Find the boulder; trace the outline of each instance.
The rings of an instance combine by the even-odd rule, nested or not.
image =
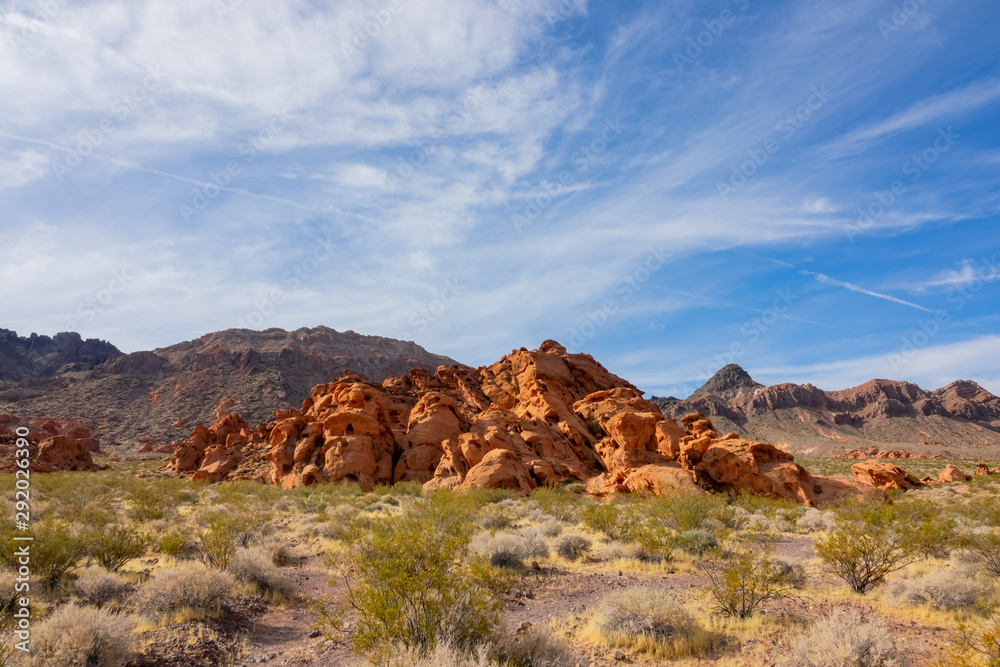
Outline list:
[[[972,480],[972,476],[967,474],[959,468],[953,465],[949,465],[939,473],[939,480],[943,483],[963,482]]]
[[[878,489],[886,490],[907,490],[924,486],[923,482],[908,473],[898,466],[877,460],[868,460],[852,465],[851,470],[856,481],[868,484]]]
[[[535,484],[528,469],[514,453],[508,450],[494,450],[487,453],[480,462],[471,468],[466,475],[461,487],[466,489],[475,487],[497,489],[508,489],[520,495],[527,495],[535,488]]]

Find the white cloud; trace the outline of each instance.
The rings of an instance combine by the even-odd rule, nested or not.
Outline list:
[[[856,154],[866,149],[869,144],[883,137],[921,127],[934,122],[948,121],[1000,98],[1000,78],[975,83],[965,88],[922,100],[902,111],[882,121],[853,130],[826,147],[827,151],[837,156]]]
[[[21,187],[40,179],[48,173],[50,159],[45,155],[33,150],[13,151],[11,158],[0,157],[0,189]]]

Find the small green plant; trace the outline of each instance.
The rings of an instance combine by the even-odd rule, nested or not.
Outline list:
[[[190,531],[185,527],[173,528],[164,533],[160,539],[159,544],[159,552],[164,555],[176,558],[187,558],[196,552],[196,548],[193,536]]]
[[[110,572],[117,572],[128,562],[145,554],[152,541],[149,536],[138,528],[133,526],[117,525],[111,525],[85,534],[84,539],[89,556],[96,562]]]
[[[86,554],[86,543],[73,531],[60,521],[49,517],[33,525],[31,548],[31,566],[33,574],[40,577],[48,588],[53,588],[66,572],[79,564]],[[11,530],[6,530],[0,538],[0,561],[9,569],[16,571],[19,565],[16,549],[24,545],[14,540],[15,533]]]
[[[719,549],[719,543],[717,538],[710,533],[699,530],[691,530],[678,534],[675,547],[693,556],[702,557],[711,552]]]
[[[981,565],[986,571],[995,576],[1000,577],[1000,530],[970,534],[963,537],[961,541],[961,546],[964,552]]]
[[[772,534],[761,531],[748,531],[733,540],[726,550],[726,558],[704,563],[701,568],[710,581],[707,590],[714,600],[716,610],[723,615],[744,619],[752,616],[764,602],[790,597],[796,587],[789,571],[776,563],[773,557],[776,537]]]
[[[230,514],[223,512],[216,512],[209,515],[204,526],[198,531],[197,552],[197,558],[206,565],[214,568],[225,569],[238,548],[238,539],[243,530],[243,526],[236,521]]]
[[[609,540],[618,541],[629,541],[638,525],[638,519],[632,507],[623,507],[617,503],[609,502],[592,504],[583,511],[582,519],[585,526],[601,534]]]
[[[921,558],[907,547],[905,533],[899,530],[892,508],[878,500],[850,500],[835,511],[837,528],[824,538],[814,544],[819,557],[832,568],[835,574],[846,582],[854,592],[862,594],[884,583],[887,575],[903,568]]]
[[[476,499],[470,501],[449,493],[434,493],[423,506],[403,515],[389,517],[373,523],[350,547],[340,572],[348,586],[348,604],[357,614],[357,620],[348,640],[355,650],[374,659],[383,658],[400,645],[426,653],[440,642],[467,647],[486,638],[499,619],[501,608],[497,593],[505,586],[506,578],[491,568],[488,560],[480,555],[464,558],[468,537],[468,524],[479,509]],[[346,632],[339,615],[325,614],[321,623],[324,633],[333,638]]]

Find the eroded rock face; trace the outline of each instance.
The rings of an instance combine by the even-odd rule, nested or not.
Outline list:
[[[877,460],[870,460],[853,464],[851,469],[856,481],[862,482],[883,490],[910,489],[924,486],[924,482],[914,477],[898,466]]]
[[[961,482],[970,481],[973,477],[954,465],[948,465],[939,475],[939,480],[943,483]]]
[[[609,372],[589,355],[568,353],[560,344],[547,340],[538,350],[519,349],[486,367],[440,366],[433,374],[422,369],[375,384],[350,371],[329,384],[317,385],[299,409],[276,411],[274,420],[252,432],[236,415],[220,415],[208,429],[200,427],[176,449],[173,469],[190,470],[206,482],[245,471],[239,459],[265,448],[268,465],[265,481],[286,488],[345,480],[355,481],[366,491],[379,484],[420,481],[426,489],[484,487],[509,489],[524,495],[539,486],[581,481],[595,494],[646,491],[656,493],[683,491],[700,492],[699,484],[720,490],[747,490],[809,504],[871,489],[859,483],[812,477],[786,452],[770,445],[741,439],[735,432],[720,437],[709,419],[697,412],[685,416],[678,422],[666,417],[632,385]]]
[[[174,445],[172,460],[162,469],[171,472],[193,472],[193,480],[205,483],[217,482],[226,477],[244,461],[244,450],[253,444],[259,447],[263,441],[262,435],[250,429],[246,422],[239,415],[228,412],[234,403],[224,400],[217,408],[214,421],[207,427],[197,426],[189,438]]]
[[[29,470],[34,472],[73,471],[92,471],[100,469],[92,459],[91,452],[100,452],[99,443],[90,427],[80,421],[60,419],[36,419],[26,422],[11,414],[1,414],[0,419],[0,472],[12,472],[18,469],[15,463],[18,429],[28,428]]]

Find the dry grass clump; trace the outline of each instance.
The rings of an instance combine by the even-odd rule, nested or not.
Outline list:
[[[577,663],[565,642],[552,636],[551,634],[531,628],[526,631],[515,634],[504,634],[494,638],[493,654],[508,665],[527,667],[572,667]]]
[[[225,604],[232,598],[237,585],[232,575],[227,572],[212,569],[198,563],[186,563],[178,567],[162,571],[140,590],[138,608],[148,612],[160,620],[182,619],[187,620],[217,617],[223,614]]]
[[[901,602],[913,605],[926,605],[935,609],[951,611],[993,602],[986,598],[993,592],[990,583],[978,575],[975,569],[968,567],[950,567],[916,578],[901,577],[892,583],[889,590],[890,596]]]
[[[282,573],[267,552],[256,548],[238,550],[230,562],[227,571],[239,582],[250,586],[255,594],[274,601],[290,598],[295,591],[291,580]]]
[[[500,532],[492,534],[484,531],[477,534],[469,541],[469,552],[492,559],[501,554],[507,554],[519,560],[523,560],[531,558],[543,558],[549,556],[549,546],[544,536],[539,530],[532,528],[526,528],[516,532]]]
[[[555,546],[556,552],[561,556],[569,560],[580,560],[589,552],[592,545],[591,540],[579,534],[566,534],[557,539]]]
[[[123,667],[131,662],[135,654],[134,619],[127,614],[111,614],[107,610],[70,604],[61,607],[36,625],[32,634],[32,652],[27,664],[33,667],[50,667],[56,665],[63,667]]]
[[[392,652],[392,656],[382,663],[386,667],[501,667],[501,662],[491,657],[488,647],[484,645],[470,651],[462,651],[447,643],[442,642],[437,644],[431,652],[421,655],[420,649],[398,646]]]
[[[674,601],[667,598],[662,592],[644,588],[633,588],[607,595],[588,628],[601,641],[611,646],[633,649],[660,658],[677,658],[699,655],[714,648],[715,642],[713,636],[695,622],[692,616]]]
[[[783,667],[903,667],[909,664],[907,647],[895,639],[882,620],[877,619],[867,620],[856,610],[851,610],[817,622],[797,642],[793,642],[791,651],[792,657],[786,662],[782,663]]]
[[[547,537],[554,538],[561,534],[563,527],[562,523],[559,520],[552,517],[547,517],[539,522],[539,530]]]
[[[115,603],[122,603],[131,592],[132,588],[117,573],[104,571],[98,568],[92,568],[83,572],[77,579],[75,583],[78,597],[84,602],[99,608]]]

